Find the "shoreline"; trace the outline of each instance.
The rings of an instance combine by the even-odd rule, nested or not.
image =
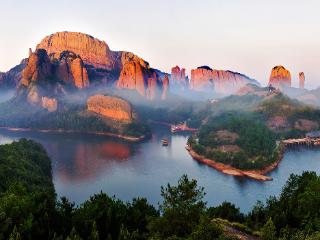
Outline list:
[[[283,145],[279,146],[281,147],[279,155],[278,160],[273,163],[270,165],[262,169],[252,170],[244,170],[238,169],[229,165],[223,164],[207,158],[197,153],[188,145],[187,144],[186,149],[192,158],[201,163],[213,168],[222,173],[228,175],[238,177],[246,177],[259,181],[273,181],[272,177],[264,175],[266,174],[277,168],[281,161],[282,161],[285,150],[285,146]]]
[[[106,132],[85,131],[68,130],[60,129],[55,129],[57,130],[51,129],[40,129],[24,128],[4,127],[0,127],[0,129],[3,129],[11,131],[15,131],[26,132],[31,131],[45,133],[67,133],[86,134],[95,135],[106,136],[124,140],[130,142],[140,142],[146,139],[146,137],[145,135],[139,136],[141,137],[136,137],[124,135],[114,133]]]

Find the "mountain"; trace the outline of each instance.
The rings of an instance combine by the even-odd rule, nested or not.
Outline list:
[[[261,85],[255,80],[250,78],[243,74],[231,71],[219,70],[214,70],[207,66],[202,66],[192,70],[191,71],[190,89],[197,91],[213,91],[217,93],[227,94],[231,94],[236,92],[242,87],[249,83],[259,86]]]
[[[59,32],[46,37],[37,45],[37,49],[45,49],[51,59],[59,59],[62,53],[66,51],[71,52],[77,55],[82,59],[88,74],[88,82],[99,85],[115,85],[121,89],[128,89],[135,90],[140,94],[151,100],[161,97],[162,85],[162,79],[154,69],[150,68],[149,63],[131,52],[119,51],[112,51],[106,43],[86,34],[71,32]],[[150,92],[148,95],[146,91]]]

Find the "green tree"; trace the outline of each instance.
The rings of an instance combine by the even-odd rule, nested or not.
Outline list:
[[[91,233],[90,240],[99,240],[99,233],[97,229],[96,223],[97,222],[93,221]]]
[[[189,235],[198,224],[201,216],[205,210],[206,204],[203,200],[204,195],[205,195],[203,187],[198,187],[197,182],[195,179],[189,180],[187,175],[183,175],[179,180],[177,186],[172,186],[169,184],[165,187],[161,186],[161,195],[163,199],[163,202],[160,206],[160,210],[163,215],[161,218],[157,219],[153,226],[153,231],[156,231],[162,237],[167,237],[171,236],[184,237]]]
[[[21,236],[16,226],[15,225],[13,231],[10,235],[10,236],[9,240],[21,240]]]
[[[269,219],[263,227],[262,230],[262,239],[265,240],[276,240],[276,231],[275,227],[271,218],[269,218]]]

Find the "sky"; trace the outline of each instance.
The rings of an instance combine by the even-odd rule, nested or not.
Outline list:
[[[320,86],[320,16],[318,12],[320,8],[320,0],[176,0],[89,0],[1,0],[0,23],[0,71],[6,71],[20,62],[23,58],[28,57],[28,48],[34,49],[39,42],[47,35],[60,31],[73,31],[87,33],[106,42],[112,50],[125,50],[133,52],[148,61],[152,67],[165,71],[170,73],[172,67],[178,65],[186,68],[189,74],[192,69],[202,65],[207,65],[212,68],[237,71],[245,74],[260,81],[263,85],[267,84],[272,67],[276,65],[284,65],[291,73],[293,86],[298,86],[298,72],[304,71],[306,76],[306,87],[310,89]]]

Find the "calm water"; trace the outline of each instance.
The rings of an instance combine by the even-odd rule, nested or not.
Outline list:
[[[160,186],[169,182],[175,184],[181,175],[185,173],[190,177],[198,180],[199,184],[205,187],[207,205],[217,205],[226,200],[234,203],[246,213],[259,200],[264,201],[269,195],[278,195],[282,187],[291,173],[301,173],[305,170],[313,170],[320,174],[320,151],[304,149],[287,152],[279,167],[269,175],[275,179],[270,182],[260,182],[227,176],[213,169],[198,163],[192,159],[184,148],[187,140],[187,135],[176,135],[172,136],[166,128],[159,128],[154,130],[153,138],[143,143],[126,143],[116,140],[100,136],[73,134],[61,134],[30,132],[19,132],[0,130],[0,144],[7,143],[23,137],[35,140],[43,144],[52,159],[53,177],[56,190],[59,196],[65,196],[79,204],[89,198],[89,196],[102,190],[110,195],[114,195],[123,200],[130,200],[134,197],[142,196],[148,198],[151,203],[157,205],[160,200]],[[164,136],[170,140],[170,147],[161,147],[161,140]]]

